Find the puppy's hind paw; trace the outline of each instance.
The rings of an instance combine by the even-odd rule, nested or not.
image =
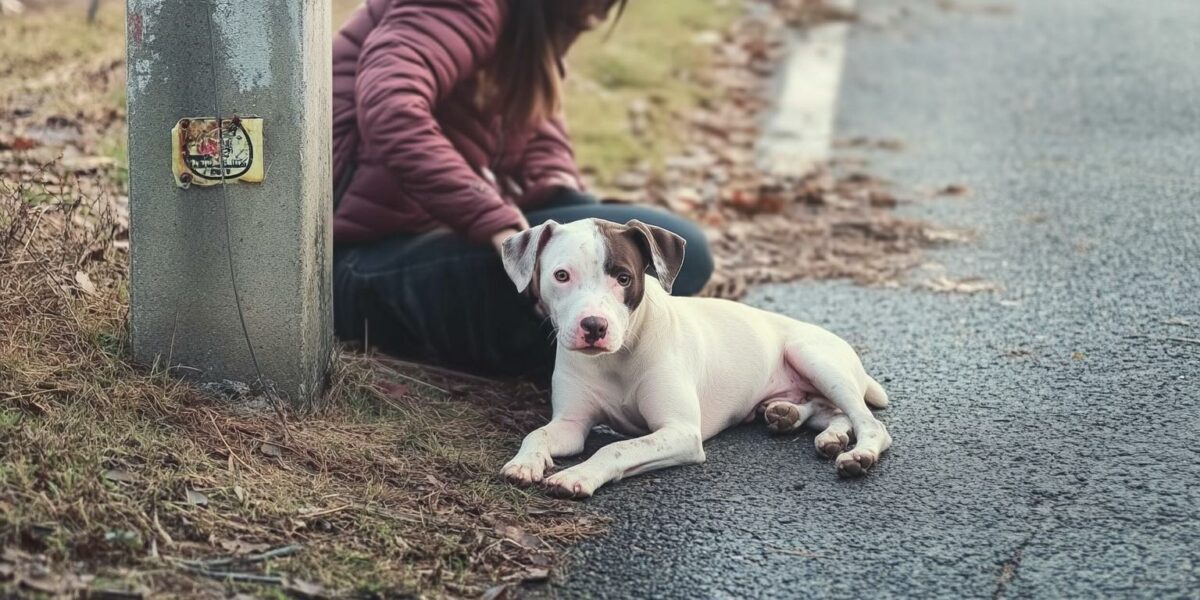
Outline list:
[[[871,451],[858,449],[857,448],[838,455],[836,461],[836,465],[839,476],[846,477],[854,477],[864,475],[877,461],[878,457],[876,453]]]
[[[816,449],[822,455],[828,458],[834,458],[844,451],[849,444],[849,436],[843,432],[826,430],[817,435],[814,440]]]
[[[767,407],[764,413],[764,417],[768,431],[775,434],[791,432],[798,428],[802,425],[801,417],[801,413],[797,405],[789,402],[777,402]]]

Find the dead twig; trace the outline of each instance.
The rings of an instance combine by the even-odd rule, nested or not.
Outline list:
[[[422,525],[426,523],[426,519],[420,515],[416,515],[406,514],[391,510],[370,506],[359,506],[360,509],[379,517],[405,522]]]
[[[278,576],[263,575],[251,573],[247,573],[220,571],[214,571],[182,565],[185,570],[202,576],[220,580],[249,582],[274,585],[283,585],[283,578]]]
[[[176,559],[179,564],[189,569],[208,570],[235,565],[250,564],[261,562],[268,560],[290,556],[300,551],[302,547],[294,544],[273,549],[257,554],[253,554],[242,557],[230,557],[201,561],[186,559]]]
[[[238,456],[223,435],[213,415],[212,411],[205,411],[212,425],[215,432],[229,454],[231,461],[235,460],[244,466],[249,471],[253,473],[257,473],[257,471]]]
[[[343,511],[354,506],[351,504],[347,504],[341,506],[332,508],[319,510],[308,513],[301,513],[301,517],[308,519],[327,515]]]
[[[492,385],[499,383],[492,380],[438,367],[433,367],[391,358],[356,356],[347,355],[352,361],[368,361],[376,364],[389,374],[410,382],[415,383],[449,395],[450,391],[426,381],[402,373],[392,366],[394,365],[417,368],[453,377],[458,377]]]
[[[164,545],[169,547],[174,545],[174,540],[163,527],[160,522],[157,509],[153,511],[152,523],[157,534],[162,538]]]

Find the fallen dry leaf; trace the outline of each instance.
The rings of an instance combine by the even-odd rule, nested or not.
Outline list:
[[[834,141],[834,147],[839,148],[862,148],[883,150],[890,151],[900,151],[905,148],[905,144],[901,141],[897,139],[887,138],[874,139],[863,136],[860,136],[847,139],[839,140]]]
[[[0,151],[6,150],[10,150],[18,152],[22,152],[36,148],[38,144],[35,140],[25,137],[18,136],[13,138],[10,142],[5,142],[0,139]]]
[[[103,477],[108,480],[116,482],[127,483],[131,483],[137,480],[137,476],[132,473],[123,469],[111,469],[104,472]]]
[[[74,279],[79,289],[85,293],[92,296],[96,295],[97,290],[95,285],[88,274],[83,271],[77,271],[74,277]]]
[[[480,600],[503,600],[514,597],[514,584],[502,584],[490,587],[480,596]]]
[[[964,230],[945,229],[932,227],[927,227],[923,229],[922,234],[928,242],[937,244],[954,243],[962,243],[974,240],[974,233]]]
[[[411,389],[407,384],[395,382],[390,380],[385,380],[380,382],[380,386],[387,395],[393,398],[402,399],[411,394]]]
[[[324,587],[318,584],[295,578],[285,578],[283,585],[283,589],[301,598],[312,599],[319,599],[329,597]]]
[[[969,195],[971,191],[969,187],[959,184],[949,184],[939,190],[939,195],[960,197]]]
[[[208,498],[204,493],[190,489],[186,489],[185,499],[186,503],[195,506],[206,506],[208,503]]]
[[[545,546],[541,539],[516,526],[509,525],[496,528],[496,532],[506,538],[527,548],[536,549]]]
[[[549,577],[549,569],[543,568],[530,568],[521,574],[522,581],[527,582],[538,582],[547,580]]]
[[[1001,286],[978,277],[970,277],[959,279],[953,279],[943,276],[930,279],[924,282],[923,286],[936,292],[970,294],[999,291]]]

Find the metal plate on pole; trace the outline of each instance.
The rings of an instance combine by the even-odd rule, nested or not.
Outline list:
[[[263,120],[259,118],[246,118],[236,117],[221,119],[219,125],[222,131],[218,137],[218,119],[194,117],[179,120],[171,131],[172,143],[172,169],[177,185],[184,189],[192,185],[209,186],[224,183],[258,183],[263,181],[264,171]]]

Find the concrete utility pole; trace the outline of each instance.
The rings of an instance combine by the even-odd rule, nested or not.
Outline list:
[[[142,363],[185,367],[205,380],[232,380],[250,383],[259,379],[297,402],[309,402],[321,393],[332,350],[331,295],[331,63],[330,0],[127,0],[127,31],[131,237],[131,325],[134,356]],[[218,135],[214,117],[220,116],[223,134]]]

